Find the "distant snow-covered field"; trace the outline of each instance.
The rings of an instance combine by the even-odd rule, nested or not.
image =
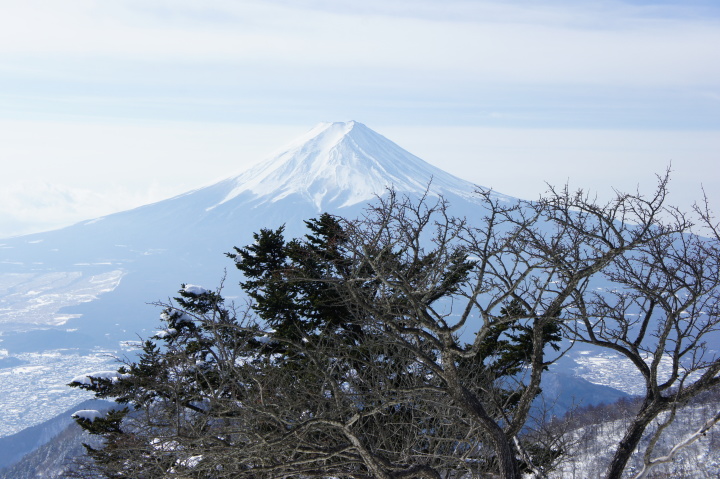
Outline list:
[[[43,422],[54,417],[61,412],[93,396],[87,392],[71,388],[67,385],[73,377],[84,372],[117,367],[116,360],[105,351],[97,350],[88,355],[81,355],[71,350],[53,350],[53,351],[21,353],[11,356],[21,362],[18,366],[0,368],[0,433],[0,437],[16,433],[23,429]],[[0,350],[0,358],[8,357],[6,350]]]
[[[75,271],[16,273],[0,273],[0,324],[2,331],[30,329],[41,326],[60,326],[75,316],[60,314],[62,308],[95,300],[101,294],[111,291],[116,288],[124,274],[122,270],[111,271],[93,275]]]
[[[643,395],[645,391],[645,381],[635,365],[628,359],[618,354],[610,352],[572,351],[572,360],[581,366],[575,369],[575,374],[592,383],[609,386],[631,395]],[[668,357],[664,357],[661,361],[659,367],[659,378],[669,376],[672,372],[672,360]]]

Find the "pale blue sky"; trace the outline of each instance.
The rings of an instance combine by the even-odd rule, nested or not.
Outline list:
[[[353,119],[363,122],[419,156],[458,175],[515,196],[537,197],[547,181],[607,191],[612,187],[652,186],[653,176],[673,161],[676,201],[686,206],[704,184],[715,205],[720,203],[720,94],[720,1],[560,1],[382,0],[352,1],[291,0],[236,1],[226,0],[26,0],[0,2],[0,224],[0,236],[75,221],[180,193],[245,168],[319,122]]]

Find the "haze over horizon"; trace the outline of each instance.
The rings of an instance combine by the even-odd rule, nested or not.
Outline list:
[[[359,120],[423,159],[455,175],[514,196],[535,198],[549,184],[569,183],[607,195],[613,188],[651,190],[655,176],[673,162],[672,200],[686,208],[700,196],[701,183],[719,211],[720,90],[720,28],[720,5],[709,0],[673,1],[609,1],[598,4],[557,1],[507,3],[459,0],[357,2],[184,0],[170,4],[160,0],[101,2],[96,0],[30,1],[0,6],[0,156],[4,166],[0,181],[0,237],[43,230],[152,202],[211,183],[242,171],[321,121]]]

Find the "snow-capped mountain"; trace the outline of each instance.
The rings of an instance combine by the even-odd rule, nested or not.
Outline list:
[[[421,194],[442,195],[459,203],[472,202],[476,185],[453,176],[427,163],[359,122],[322,123],[270,158],[238,176],[156,203],[131,210],[87,221],[59,230],[0,241],[0,267],[25,271],[28,265],[42,263],[42,267],[88,263],[137,261],[137,255],[155,255],[162,251],[174,250],[197,254],[192,248],[222,245],[224,251],[250,235],[246,232],[249,226],[275,226],[285,223],[292,229],[291,220],[299,215],[306,219],[325,211],[338,212],[353,208],[357,209],[390,187],[405,194]]]

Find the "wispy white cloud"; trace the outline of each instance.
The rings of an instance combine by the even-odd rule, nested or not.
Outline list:
[[[709,9],[676,2],[653,6],[619,2],[494,2],[459,0],[384,1],[352,2],[347,1],[225,0],[121,0],[110,2],[86,0],[29,0],[4,6],[0,20],[0,116],[7,118],[137,118],[166,120],[314,124],[318,119],[357,118],[423,123],[553,127],[716,128],[720,119],[706,103],[720,91],[720,17],[713,8],[708,15],[687,14]]]
[[[293,68],[368,68],[413,71],[442,71],[475,79],[481,83],[510,82],[525,84],[682,85],[708,85],[720,78],[720,50],[712,46],[720,44],[720,30],[717,18],[660,17],[651,9],[617,3],[602,4],[604,8],[572,3],[503,3],[458,1],[448,2],[371,2],[363,7],[352,7],[348,3],[227,1],[220,0],[167,2],[156,0],[115,2],[30,0],[6,6],[0,20],[0,53],[7,63],[36,64],[38,68],[62,72],[62,59],[66,57],[70,65],[79,60],[110,59],[122,62],[160,62],[194,66],[210,63],[223,64],[228,73],[242,64],[256,68],[283,65],[291,75]]]

